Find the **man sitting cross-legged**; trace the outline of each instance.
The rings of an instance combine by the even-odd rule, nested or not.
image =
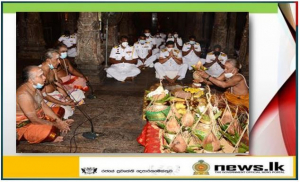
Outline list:
[[[183,64],[182,59],[182,55],[181,51],[175,48],[174,47],[174,42],[169,40],[166,44],[166,48],[160,51],[159,63],[155,63],[155,67],[157,75],[156,74],[157,78],[161,79],[166,79],[170,84],[174,84],[177,80],[181,80],[185,78],[188,67],[188,65],[187,64]]]
[[[63,141],[63,137],[57,135],[57,129],[64,133],[68,132],[70,129],[70,124],[74,121],[71,119],[64,121],[62,121],[43,100],[42,94],[39,89],[42,89],[46,79],[42,71],[39,67],[35,66],[31,66],[23,69],[23,75],[24,83],[17,89],[16,96],[16,130],[18,135],[17,140],[25,139],[30,143],[39,143],[44,141],[48,141],[57,142]]]
[[[127,79],[132,79],[136,76],[141,72],[139,68],[136,67],[137,61],[137,56],[136,51],[134,51],[133,47],[128,45],[128,39],[126,36],[122,36],[121,39],[121,43],[119,46],[115,46],[112,50],[110,56],[110,61],[112,65],[106,70],[107,74],[107,77],[114,78],[119,81],[124,81]]]

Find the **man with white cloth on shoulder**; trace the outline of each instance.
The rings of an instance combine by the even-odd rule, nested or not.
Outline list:
[[[138,57],[136,51],[135,51],[133,46],[129,46],[128,44],[128,40],[127,36],[122,36],[121,39],[121,44],[118,46],[113,47],[113,48],[110,55],[110,62],[112,65],[106,70],[107,74],[107,77],[114,78],[119,81],[124,81],[127,79],[132,79],[136,76],[141,72],[136,66]]]
[[[139,41],[134,44],[134,50],[136,51],[138,58],[138,60],[137,67],[141,69],[145,67],[149,67],[153,68],[153,62],[157,59],[155,55],[152,55],[152,45],[151,43],[146,41],[146,36],[144,35],[140,35],[139,40]]]
[[[185,78],[188,67],[188,65],[187,64],[183,64],[182,59],[182,55],[181,51],[175,48],[174,47],[174,42],[169,40],[166,44],[166,48],[160,51],[159,63],[155,63],[156,75],[156,77],[162,80],[162,79],[166,79],[170,84],[174,84],[177,80],[181,80]]]

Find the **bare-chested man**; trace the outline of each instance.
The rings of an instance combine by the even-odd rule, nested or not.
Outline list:
[[[16,96],[16,129],[18,136],[18,140],[24,139],[31,143],[38,143],[47,141],[58,142],[63,141],[63,137],[57,135],[57,128],[63,133],[67,133],[70,129],[70,125],[74,120],[70,119],[63,121],[58,117],[56,115],[48,105],[43,101],[43,97],[40,91],[42,89],[46,79],[42,71],[39,67],[35,66],[28,66],[23,71],[23,75],[24,83],[17,89]],[[49,116],[52,121],[46,120],[46,114],[49,119]]]
[[[62,85],[58,86],[56,82],[57,82],[56,70],[58,66],[60,63],[59,58],[59,54],[56,50],[52,49],[48,49],[44,56],[44,61],[40,66],[43,71],[46,78],[45,85],[42,90],[42,93],[44,97],[45,101],[49,107],[51,107],[53,110],[60,106],[64,108],[65,110],[64,119],[68,119],[69,117],[73,115],[73,111],[72,107],[74,107],[75,103],[61,86]]]
[[[61,43],[56,47],[60,55],[60,60],[61,64],[58,66],[57,71],[57,76],[68,89],[68,90],[73,89],[79,89],[85,92],[87,92],[89,89],[87,85],[88,77],[86,77],[72,66],[72,65],[67,58],[68,53],[68,49],[66,45],[62,43]]]
[[[242,74],[238,73],[240,66],[239,68],[239,63],[234,59],[228,59],[225,64],[224,67],[225,65],[224,73],[222,73],[219,77],[215,78],[208,74],[204,71],[200,71],[200,75],[206,80],[205,82],[209,84],[213,84],[219,87],[224,88],[228,88],[228,90],[225,94],[226,99],[230,102],[237,105],[242,105],[248,108],[249,108],[249,88],[246,82],[246,80]]]

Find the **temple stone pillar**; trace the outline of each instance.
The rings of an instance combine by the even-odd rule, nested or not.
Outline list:
[[[25,13],[24,13],[20,15],[20,28],[18,31],[19,36],[20,40],[18,40],[19,44],[19,50],[17,56],[20,59],[41,59],[43,54],[44,54],[45,48],[45,44],[43,32],[43,27],[41,22],[40,15],[39,13],[26,13],[27,16],[25,21]]]
[[[63,18],[62,22],[61,23],[62,30],[61,34],[64,34],[64,31],[69,30],[72,35],[74,33],[76,28],[77,28],[76,13],[68,12],[66,12],[62,14]]]
[[[249,66],[249,61],[248,63],[247,55],[249,51],[249,13],[246,18],[246,23],[244,28],[242,37],[240,47],[239,56],[238,60],[242,66],[242,71]]]
[[[228,34],[227,45],[228,51],[227,53],[229,57],[233,57],[235,53],[234,44],[235,46],[236,32],[236,25],[237,17],[237,13],[233,12],[234,13],[230,13],[230,17],[229,24]]]
[[[242,67],[241,71],[247,79],[249,76],[249,13],[246,18],[246,21],[242,36],[241,42],[240,45],[239,55],[238,60],[241,65],[242,65]]]
[[[111,47],[115,46],[119,44],[118,41],[118,26],[116,25],[110,26],[109,24],[108,31],[108,46]]]
[[[94,85],[99,85],[101,82],[105,72],[104,68],[101,64],[104,60],[102,55],[99,26],[100,28],[98,17],[98,13],[82,12],[79,16],[78,24],[78,28],[77,37],[78,35],[77,44],[77,55],[75,59],[76,64],[79,69],[84,75],[88,76],[91,84]]]
[[[195,21],[193,25],[194,25],[194,29],[193,34],[194,36],[195,34],[196,38],[197,41],[202,40],[204,39],[203,28],[203,13],[198,12],[196,13],[195,14]]]
[[[136,33],[134,26],[133,17],[133,13],[131,12],[127,12],[129,13],[123,13],[122,19],[121,20],[119,24],[119,29],[120,35],[125,35],[129,37],[129,41],[133,41],[134,35],[135,37]]]
[[[221,13],[215,13],[214,23],[213,28],[211,41],[210,48],[213,49],[213,46],[217,44],[221,45],[222,49],[226,54],[227,50],[226,44],[227,36],[227,13],[223,13],[223,12]]]

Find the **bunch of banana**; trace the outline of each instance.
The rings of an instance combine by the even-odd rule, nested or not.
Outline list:
[[[171,97],[170,100],[172,102],[185,102],[185,99],[175,97]]]
[[[198,88],[194,88],[190,87],[189,88],[185,88],[184,91],[192,93],[192,94],[197,93],[201,91],[203,91]]]
[[[177,108],[178,113],[182,115],[186,114],[187,111],[186,108],[185,102],[177,102],[175,105],[176,110]]]

